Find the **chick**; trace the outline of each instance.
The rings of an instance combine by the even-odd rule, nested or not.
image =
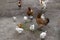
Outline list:
[[[47,31],[43,32],[40,34],[40,36],[41,40],[44,40],[47,34]]]
[[[28,6],[27,15],[29,16],[33,16],[33,11],[30,6],[29,8]]]
[[[21,0],[19,0],[18,3],[18,7],[21,7]]]
[[[19,33],[21,33],[25,30],[22,28],[22,24],[18,24],[16,27],[16,31]]]
[[[30,30],[33,31],[35,30],[35,25],[33,24],[31,25],[30,26]]]

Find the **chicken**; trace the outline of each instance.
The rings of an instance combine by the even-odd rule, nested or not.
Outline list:
[[[29,16],[33,16],[33,10],[29,7],[28,6],[27,15]]]
[[[28,17],[26,16],[24,16],[24,23],[26,23],[28,19]]]
[[[46,35],[47,35],[47,31],[43,32],[40,34],[40,36],[41,40],[45,39]]]
[[[19,0],[18,3],[18,7],[21,7],[21,0]]]
[[[46,9],[46,4],[43,0],[42,2],[42,8],[45,9]]]
[[[34,25],[30,25],[30,30],[33,31],[35,30],[35,25],[33,24]]]
[[[24,16],[24,20],[27,20],[29,18],[26,16]]]
[[[38,27],[39,25],[41,29],[43,26],[45,26],[49,23],[49,19],[47,18],[44,19],[44,21],[41,17],[42,14],[38,13],[38,14],[36,18],[36,22],[38,25]]]
[[[13,20],[15,23],[17,18],[14,16],[13,17]]]
[[[16,29],[16,30],[18,33],[22,33],[24,29],[22,28],[22,24],[17,24]]]
[[[49,0],[42,1],[44,0],[38,0],[40,1],[40,5],[41,5],[43,9],[46,9],[46,5],[48,1]]]
[[[33,11],[30,6],[29,8],[28,6],[27,15],[31,22],[33,19]]]

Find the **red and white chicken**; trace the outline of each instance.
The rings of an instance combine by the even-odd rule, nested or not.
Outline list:
[[[16,31],[19,33],[21,33],[25,30],[22,28],[22,24],[18,24],[16,27]]]

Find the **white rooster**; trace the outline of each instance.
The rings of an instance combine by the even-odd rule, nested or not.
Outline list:
[[[42,39],[46,39],[45,38],[47,34],[47,31],[44,31],[46,32],[42,32],[40,35],[40,38]]]
[[[16,26],[16,30],[18,33],[22,33],[24,29],[22,28],[18,28],[20,27]]]
[[[33,24],[31,25],[30,26],[30,30],[33,31],[35,30],[35,25]]]

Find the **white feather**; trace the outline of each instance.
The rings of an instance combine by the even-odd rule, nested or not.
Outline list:
[[[47,31],[43,32],[40,34],[40,38],[44,39],[46,37],[47,33]]]
[[[33,31],[35,30],[35,25],[33,24],[34,25],[30,25],[30,30]]]
[[[16,27],[16,31],[19,33],[22,33],[23,32],[23,28]]]

